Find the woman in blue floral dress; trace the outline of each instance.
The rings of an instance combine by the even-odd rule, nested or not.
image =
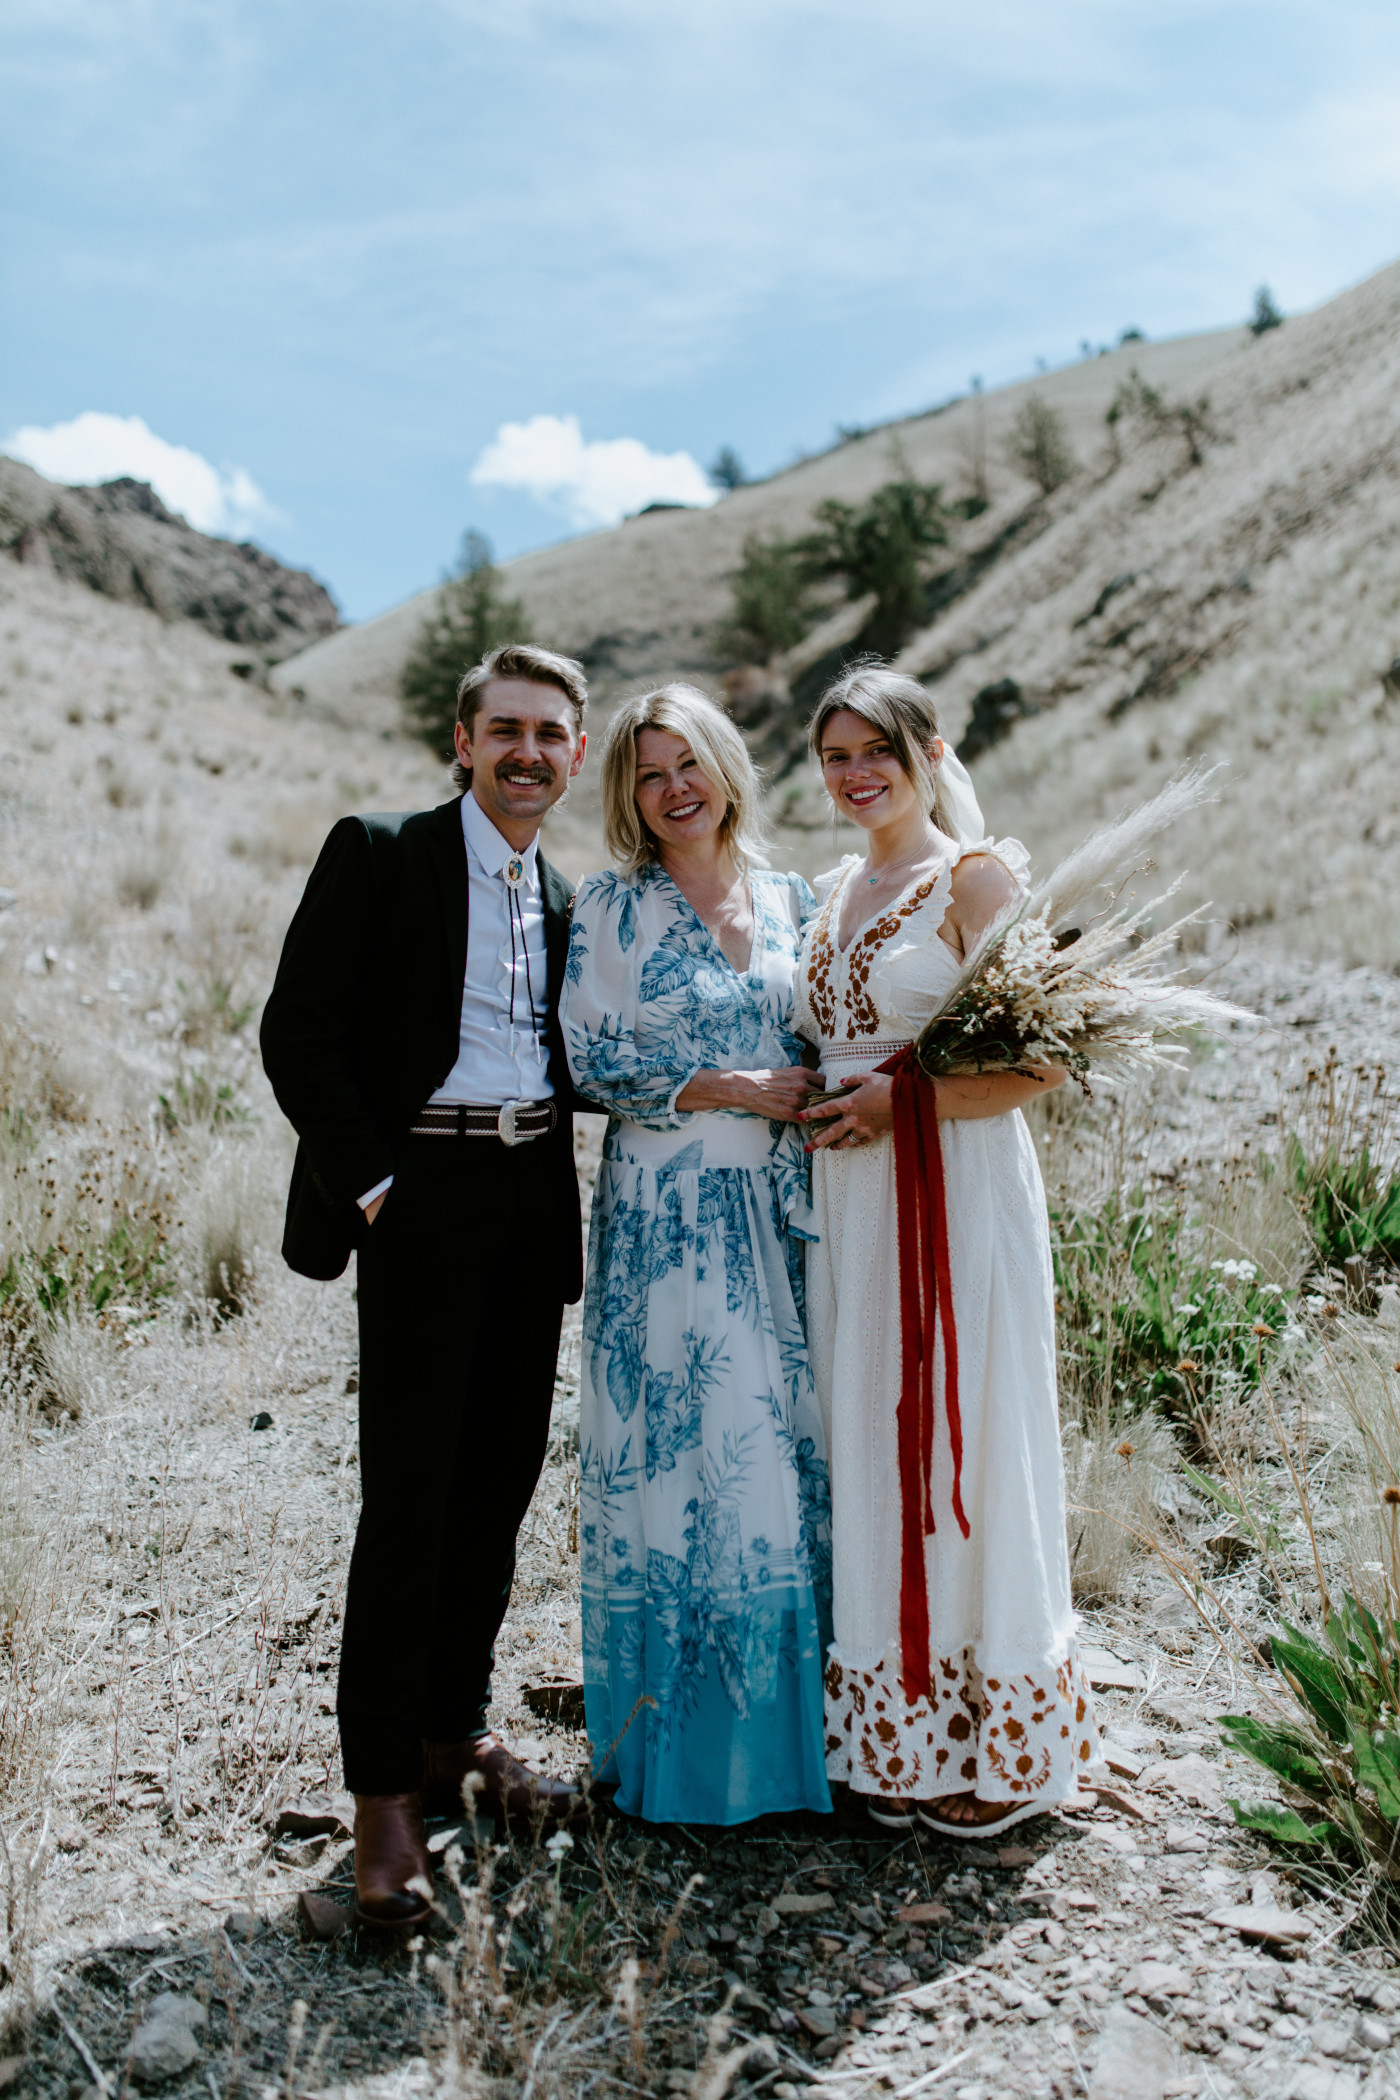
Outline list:
[[[822,1665],[830,1630],[830,1489],[803,1329],[802,1240],[809,1235],[806,1165],[797,1114],[815,1084],[790,1025],[801,926],[814,901],[802,880],[758,867],[757,783],[740,733],[697,689],[673,684],[623,704],[611,726],[602,764],[607,844],[621,870],[588,877],[578,890],[561,1018],[576,1088],[611,1111],[593,1206],[584,1322],[580,1440],[582,1596],[587,1723],[599,1782],[616,1785],[618,1807],[652,1820],[732,1824],[775,1810],[831,1807],[824,1771]]]

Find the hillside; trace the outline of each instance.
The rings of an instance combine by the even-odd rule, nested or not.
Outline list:
[[[251,542],[236,543],[199,532],[165,506],[149,485],[126,476],[94,487],[56,485],[18,461],[0,455],[0,550],[19,562],[73,580],[106,597],[149,608],[166,620],[189,619],[220,640],[237,644],[245,659],[241,675],[261,675],[266,666],[336,631],[340,619],[332,596],[307,572],[288,568]]]
[[[1008,732],[975,762],[989,824],[1049,853],[1098,816],[1154,785],[1182,758],[1204,754],[1226,763],[1222,799],[1174,849],[1202,870],[1219,914],[1242,926],[1276,923],[1309,949],[1390,964],[1400,959],[1400,833],[1391,781],[1400,704],[1390,667],[1400,649],[1400,266],[1395,266],[1257,341],[1244,329],[1142,344],[859,437],[700,512],[661,512],[512,561],[506,574],[538,634],[585,658],[602,708],[632,680],[680,672],[716,684],[726,668],[712,641],[745,534],[795,534],[825,497],[858,500],[903,471],[967,492],[983,415],[991,508],[963,531],[949,558],[961,586],[900,659],[938,692],[951,735],[964,737],[977,695],[1009,678],[1017,690],[1001,719]],[[396,673],[431,592],[361,627],[345,629],[282,665],[274,681],[339,720],[382,729],[397,726]],[[1081,468],[1048,502],[1005,464],[1005,441],[1018,407],[1035,391],[1062,412]],[[1133,370],[1171,403],[1209,395],[1209,433],[1196,466],[1178,434],[1153,437],[1122,424],[1115,449],[1104,413]],[[816,783],[800,765],[778,783],[783,853],[810,872],[833,854]],[[586,774],[572,802],[581,831],[596,822],[596,786]],[[798,746],[797,720],[777,724],[785,753]],[[837,615],[826,639],[846,640],[852,621]]]

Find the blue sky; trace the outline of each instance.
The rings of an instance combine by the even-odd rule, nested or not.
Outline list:
[[[151,440],[197,458],[173,474],[194,512],[318,571],[353,618],[372,614],[434,578],[469,524],[488,531],[503,555],[546,542],[655,488],[678,493],[726,441],[758,472],[828,442],[834,426],[908,411],[963,389],[974,370],[996,385],[1133,326],[1169,335],[1242,318],[1261,279],[1293,310],[1314,303],[1400,254],[1400,9],[1390,0],[794,0],[73,0],[11,0],[0,66],[1,440],[91,416],[141,420]],[[74,476],[146,456],[126,421],[29,449]],[[631,454],[589,449],[629,438]]]

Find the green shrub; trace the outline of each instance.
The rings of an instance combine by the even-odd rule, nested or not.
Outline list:
[[[1337,1268],[1353,1256],[1379,1257],[1392,1264],[1400,1264],[1400,1176],[1381,1169],[1367,1147],[1350,1160],[1332,1146],[1319,1158],[1310,1160],[1296,1131],[1288,1138],[1288,1160],[1308,1227],[1322,1264]]]
[[[1153,1406],[1180,1422],[1204,1422],[1221,1396],[1255,1388],[1275,1337],[1284,1324],[1289,1294],[1282,1287],[1261,1281],[1256,1263],[1192,1250],[1202,1239],[1175,1210],[1147,1201],[1140,1192],[1123,1199],[1114,1194],[1096,1209],[1051,1213],[1060,1355],[1070,1389],[1131,1415]]]
[[[732,581],[732,611],[716,637],[723,652],[747,662],[763,663],[802,640],[814,616],[810,587],[794,543],[750,534],[744,539],[741,564]]]
[[[1031,394],[1022,405],[1014,420],[1006,449],[1009,462],[1036,484],[1044,495],[1049,495],[1071,478],[1077,465],[1062,415],[1038,394]]]
[[[873,593],[877,602],[862,638],[867,646],[884,654],[894,654],[924,618],[926,607],[922,570],[929,551],[948,544],[948,515],[940,485],[919,483],[908,478],[883,485],[860,507],[831,498],[816,507],[817,528],[794,544],[800,561],[811,582],[836,576],[844,581],[848,599]]]
[[[1118,388],[1104,416],[1115,448],[1119,441],[1120,427],[1125,421],[1134,424],[1145,438],[1177,434],[1185,442],[1191,465],[1202,464],[1202,444],[1216,434],[1210,418],[1210,398],[1204,394],[1194,402],[1171,402],[1134,368]]]
[[[500,574],[494,566],[489,540],[475,531],[466,533],[457,569],[443,581],[434,611],[424,620],[400,676],[400,695],[414,729],[445,758],[451,756],[456,715],[456,690],[461,677],[492,649],[508,641],[530,640],[521,602],[503,597]]]

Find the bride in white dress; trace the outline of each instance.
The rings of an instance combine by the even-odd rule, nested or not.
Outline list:
[[[809,1346],[827,1438],[833,1500],[834,1632],[826,1675],[827,1775],[866,1796],[875,1820],[896,1825],[918,1819],[949,1836],[973,1837],[1005,1828],[1066,1798],[1098,1746],[1087,1685],[1078,1659],[1069,1576],[1056,1388],[1053,1288],[1046,1205],[1033,1140],[1019,1106],[1064,1079],[1060,1072],[917,1082],[934,1088],[944,1168],[962,1448],[959,1463],[950,1433],[942,1351],[936,1356],[930,1535],[923,1543],[926,1601],[901,1594],[902,1494],[896,1417],[901,1393],[901,1304],[891,1077],[873,1069],[908,1044],[969,947],[1022,883],[1028,861],[1017,842],[984,840],[970,781],[942,742],[931,696],[913,680],[871,665],[853,670],[826,693],[810,734],[835,809],[866,831],[869,851],[827,877],[823,906],[804,932],[794,1027],[818,1048],[827,1088],[860,1078],[846,1098],[805,1111],[812,1130],[815,1244],[808,1257]],[[930,1655],[911,1671],[900,1634],[926,1613]]]

